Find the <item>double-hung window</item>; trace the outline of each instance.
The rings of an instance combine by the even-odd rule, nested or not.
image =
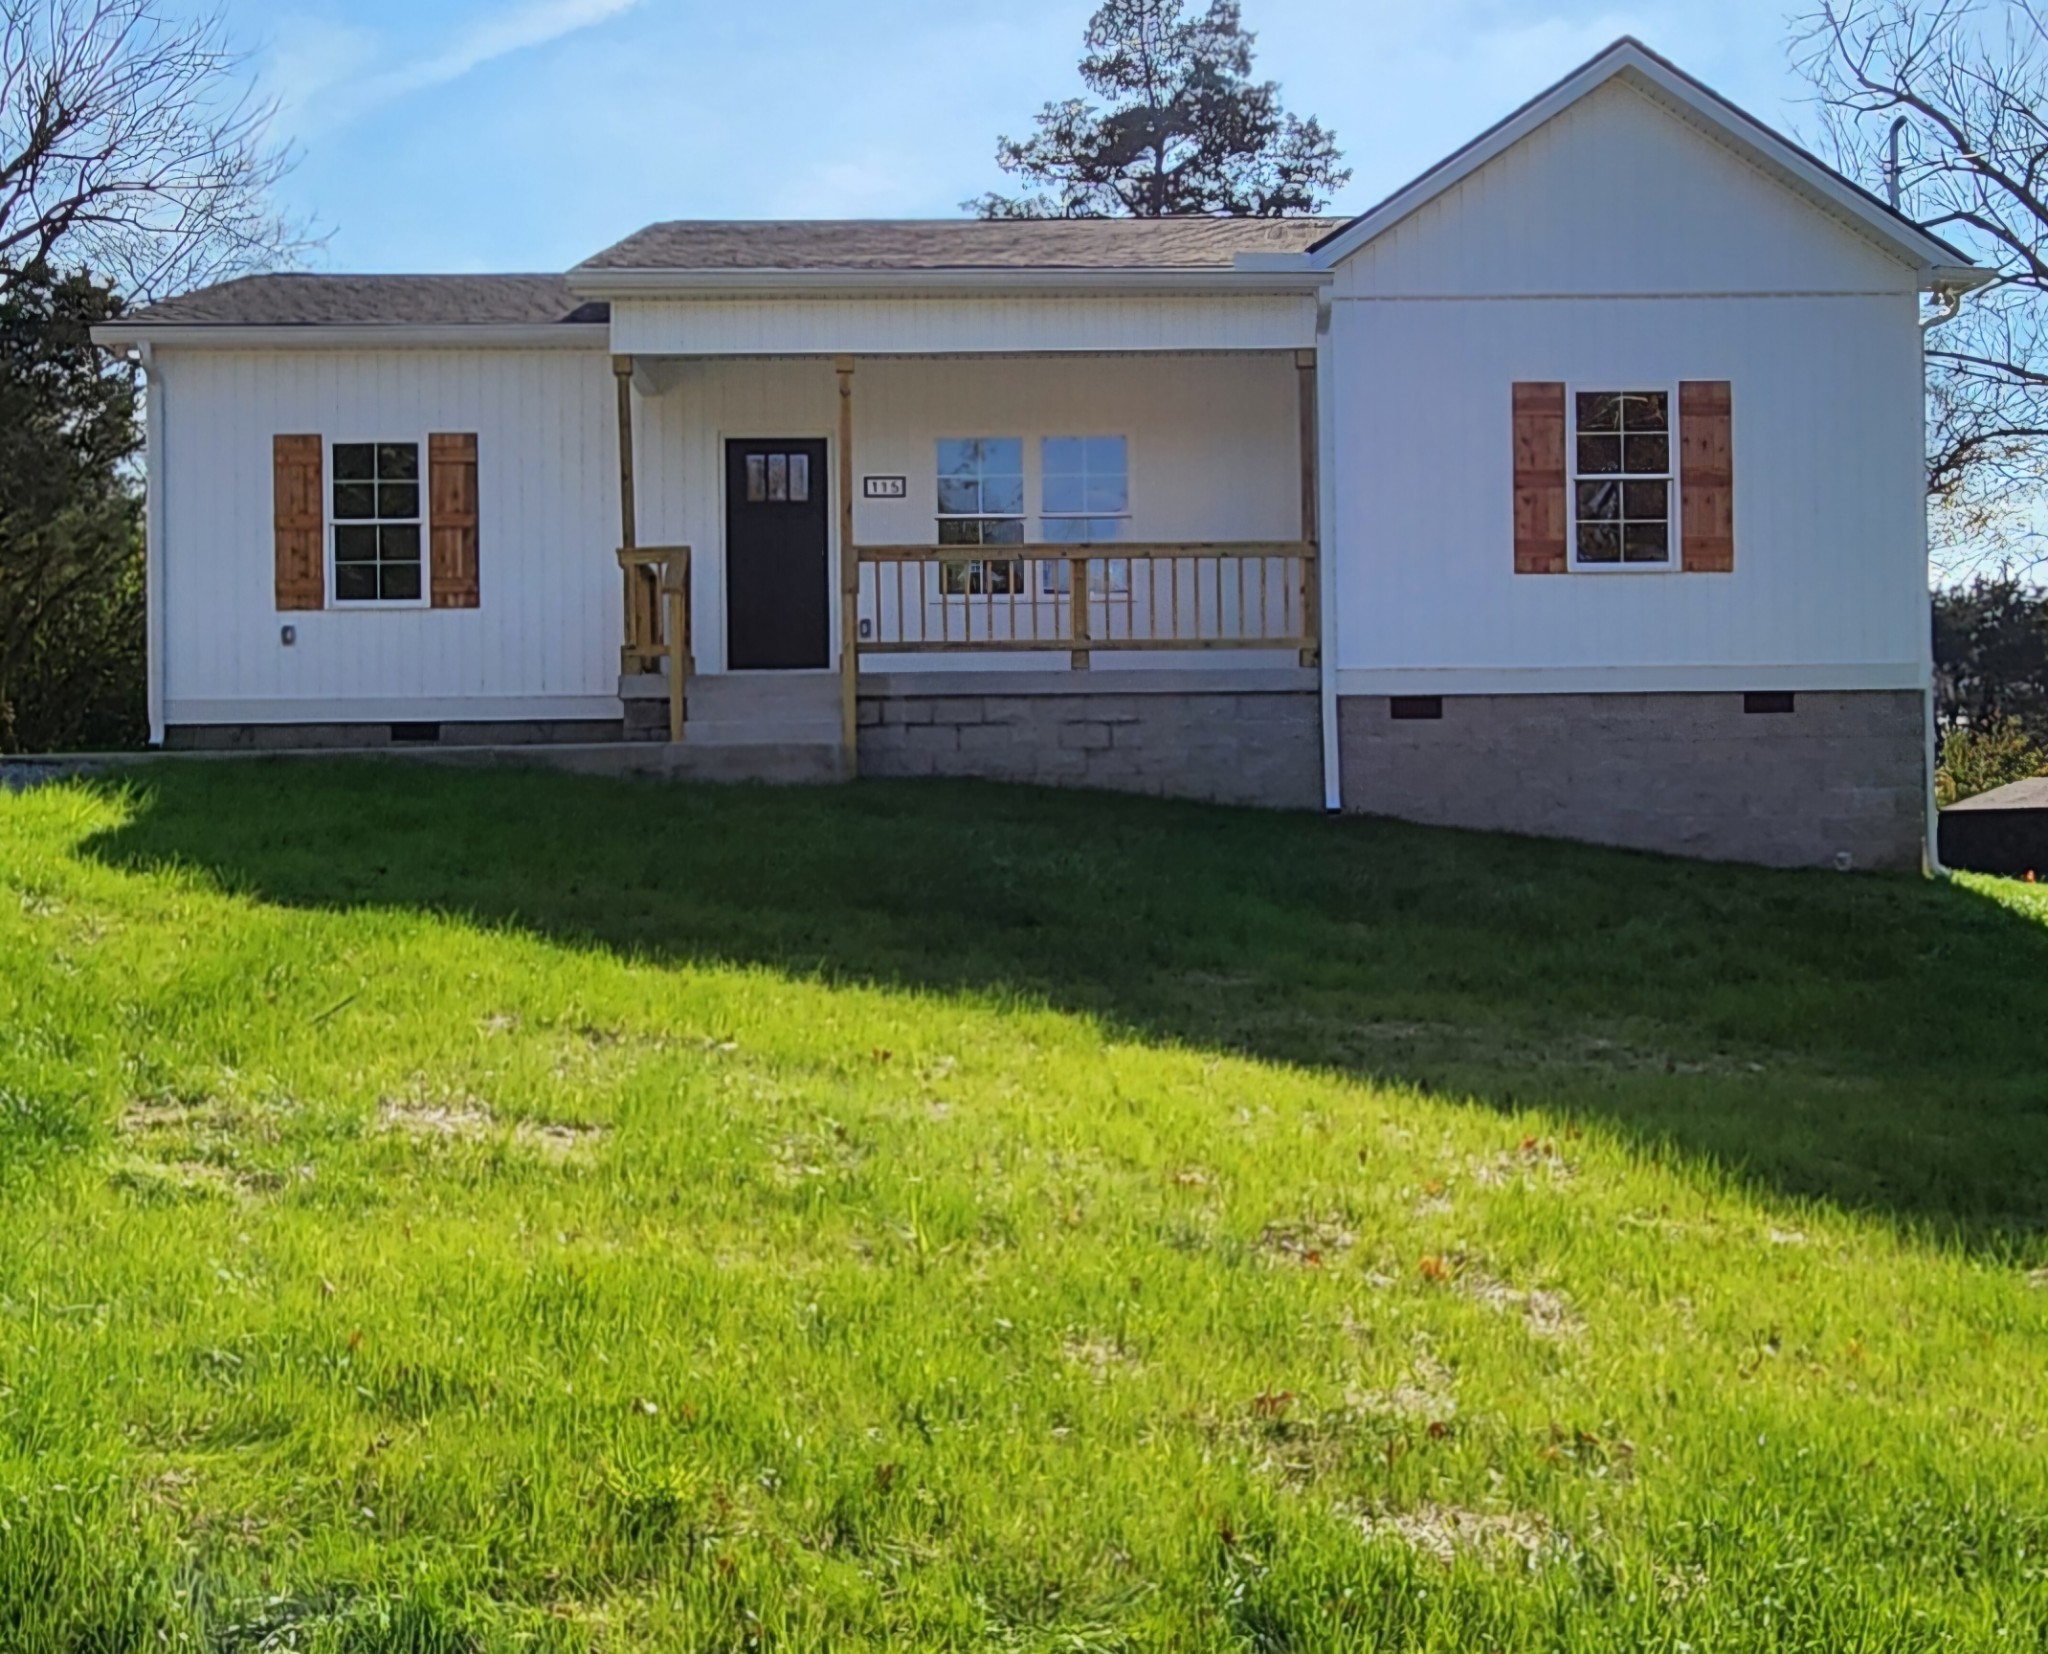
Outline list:
[[[1041,444],[1041,520],[1043,540],[1050,543],[1100,543],[1122,538],[1129,520],[1128,442],[1123,436],[1046,437]],[[1111,559],[1092,565],[1091,586],[1098,592],[1127,590],[1129,577],[1128,559]],[[1042,563],[1041,585],[1046,594],[1065,594],[1071,589],[1071,566],[1061,560]]]
[[[937,444],[937,541],[943,547],[1021,545],[1026,542],[1024,448],[1022,438],[940,439]],[[943,564],[941,590],[948,595],[1010,594],[1022,588],[1022,563],[1014,558]]]
[[[420,446],[417,442],[336,442],[332,449],[333,593],[337,603],[417,603],[423,599]]]
[[[1579,568],[1664,568],[1673,566],[1673,484],[1672,397],[1667,390],[1646,391],[1578,391],[1573,398],[1574,494],[1572,566]]]

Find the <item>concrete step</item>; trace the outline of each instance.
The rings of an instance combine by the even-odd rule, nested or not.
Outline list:
[[[686,704],[686,743],[713,746],[839,743],[841,724],[839,677],[833,672],[764,672],[708,675],[691,679]]]
[[[737,723],[707,723],[692,719],[685,724],[685,745],[714,748],[796,745],[828,745],[837,748],[841,743],[841,730],[837,719],[829,721],[752,721]]]

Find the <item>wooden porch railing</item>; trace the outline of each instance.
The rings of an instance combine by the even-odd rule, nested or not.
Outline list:
[[[870,546],[858,547],[859,654],[986,653],[1065,650],[1074,669],[1087,669],[1096,651],[1297,650],[1304,664],[1313,664],[1318,646],[1316,544],[1305,542],[1032,544],[976,547]]]
[[[620,548],[617,557],[625,576],[625,641],[621,650],[621,672],[628,675],[656,671],[666,664],[670,740],[682,741],[685,722],[687,681],[694,671],[691,637],[690,587],[691,547],[638,547]]]

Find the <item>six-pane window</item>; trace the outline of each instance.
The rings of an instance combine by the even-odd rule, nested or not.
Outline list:
[[[1046,437],[1041,444],[1042,540],[1052,543],[1096,543],[1121,538],[1129,515],[1128,442],[1123,436],[1096,437]],[[1126,590],[1129,578],[1128,560],[1114,559],[1091,564],[1091,585],[1097,592]],[[1041,586],[1047,594],[1063,594],[1071,590],[1071,566],[1065,562],[1042,563]]]
[[[1669,565],[1671,557],[1672,448],[1670,393],[1663,391],[1579,392],[1575,398],[1575,563],[1584,566]]]
[[[333,530],[334,598],[339,602],[418,602],[422,596],[422,525],[419,445],[415,442],[336,443],[333,448]]]
[[[1020,438],[980,438],[972,439],[940,439],[937,444],[937,508],[938,544],[949,547],[1022,545],[1025,541],[1023,443]],[[1007,594],[1021,589],[1021,564],[1016,560],[979,560],[942,566],[942,590],[948,594]]]

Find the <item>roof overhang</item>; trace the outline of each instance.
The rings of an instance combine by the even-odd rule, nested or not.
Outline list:
[[[1316,292],[1332,280],[1331,273],[1304,255],[1245,255],[1231,268],[814,270],[572,269],[566,279],[578,297],[599,299],[807,296],[880,297],[937,294],[1020,295],[1051,294],[1296,294]]]
[[[1930,233],[1822,161],[1634,39],[1624,38],[1414,181],[1312,248],[1308,257],[1320,268],[1331,268],[1473,174],[1553,118],[1610,82],[1620,81],[1734,149],[1816,207],[1858,231],[1919,272],[1923,289],[1966,290],[1996,279],[1994,273],[1975,265],[1958,249]]]
[[[261,349],[393,348],[398,349],[562,349],[605,350],[610,336],[609,323],[573,323],[442,325],[353,323],[337,324],[246,325],[229,323],[155,324],[111,322],[91,328],[92,341],[105,348],[121,350],[147,343],[155,346],[224,350]]]

